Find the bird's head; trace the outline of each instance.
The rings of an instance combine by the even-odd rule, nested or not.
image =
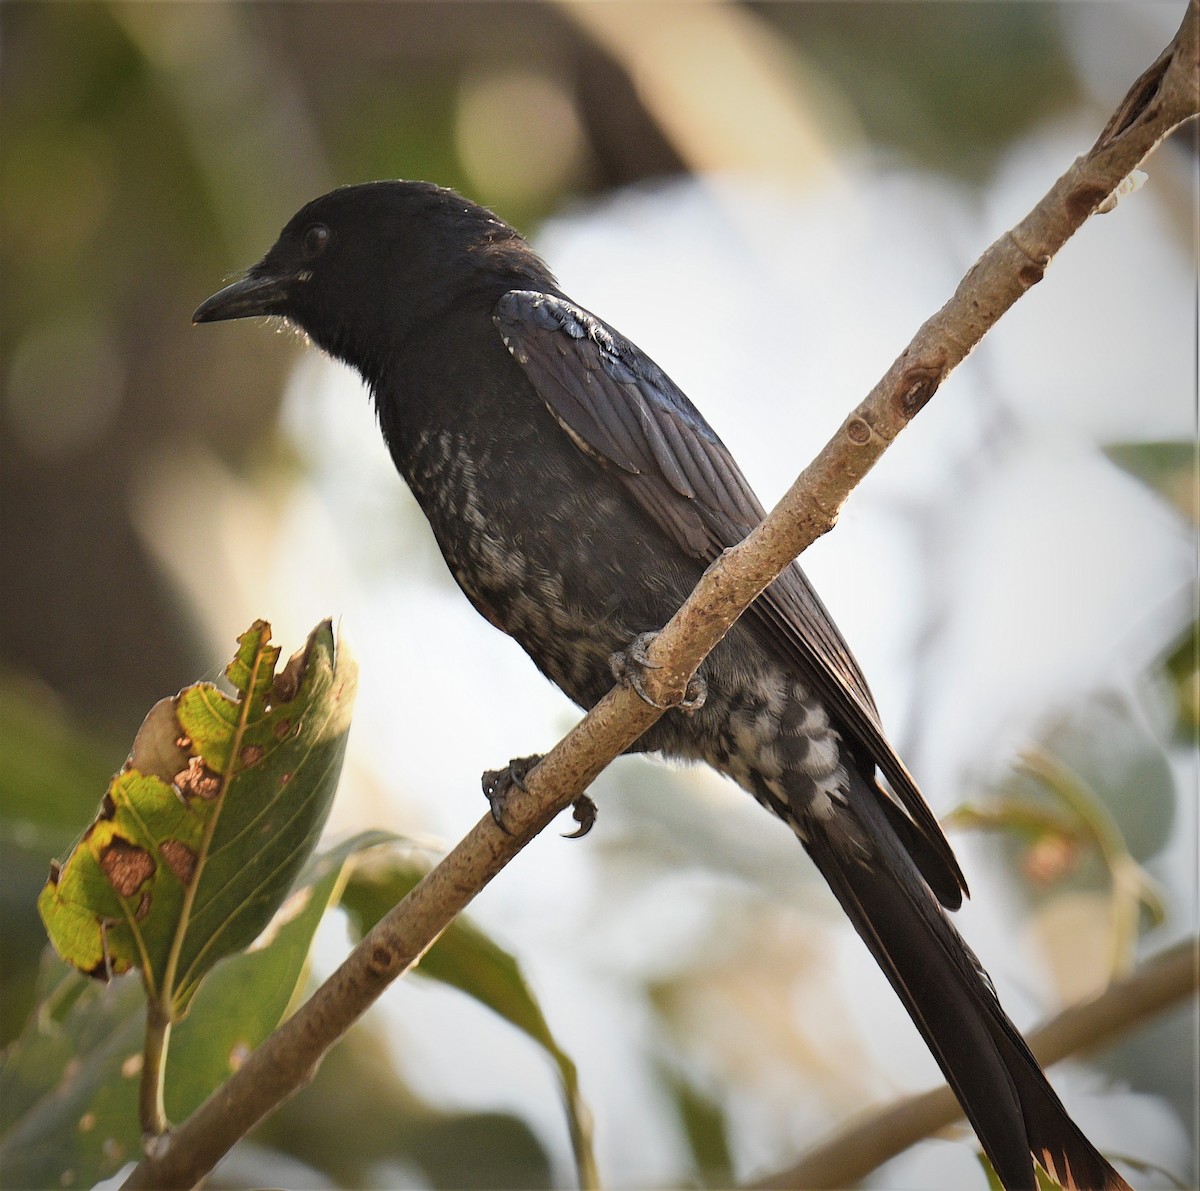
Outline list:
[[[281,316],[300,328],[323,349],[359,368],[370,381],[373,362],[400,345],[413,329],[463,296],[479,290],[496,298],[508,288],[553,285],[549,272],[520,236],[497,216],[448,189],[422,182],[384,181],[342,187],[310,202],[292,217],[268,253],[243,276],[202,303],[192,317],[198,323],[256,316]]]

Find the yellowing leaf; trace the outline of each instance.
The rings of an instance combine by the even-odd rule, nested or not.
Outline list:
[[[246,948],[270,920],[314,847],[331,805],[345,748],[356,681],[354,662],[335,641],[328,620],[313,630],[305,647],[276,675],[280,649],[270,644],[270,626],[259,620],[239,640],[239,650],[226,672],[236,691],[233,697],[203,682],[155,705],[138,732],[128,763],[111,781],[97,817],[64,863],[54,866],[38,907],[57,953],[80,970],[101,978],[140,968],[148,993],[172,1020],[182,1015],[204,974],[221,958]]]

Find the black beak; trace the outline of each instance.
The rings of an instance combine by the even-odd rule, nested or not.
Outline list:
[[[284,305],[289,295],[293,277],[259,276],[249,275],[221,289],[202,303],[193,314],[193,324],[284,313]]]

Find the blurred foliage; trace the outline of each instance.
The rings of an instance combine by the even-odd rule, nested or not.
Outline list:
[[[136,1156],[140,1135],[136,1095],[142,1066],[145,996],[133,978],[101,983],[69,971],[47,949],[41,960],[36,1009],[0,1061],[0,1159],[8,1186],[91,1185]],[[254,1134],[254,1142],[293,1155],[347,1187],[387,1186],[394,1169],[419,1169],[434,1188],[549,1187],[548,1158],[526,1125],[505,1113],[446,1112],[426,1105],[408,1089],[393,1068],[370,1020],[358,1026],[323,1064],[321,1080],[303,1090]],[[166,1078],[168,1116],[177,1122],[191,1113],[280,1021],[302,989],[313,938],[328,908],[340,900],[358,854],[389,839],[376,831],[355,837],[310,862],[276,922],[253,949],[219,964],[197,991],[188,1015],[174,1030]],[[459,921],[439,944],[428,968],[513,1021],[541,1027],[541,1041],[574,1076],[569,1059],[556,1048],[512,960],[469,924]],[[376,856],[354,888],[354,920],[391,907],[379,899],[413,885],[425,866]],[[584,1111],[573,1088],[575,1114]]]
[[[252,262],[298,205],[333,184],[386,176],[424,177],[464,189],[528,231],[578,198],[687,169],[634,64],[596,43],[560,5],[536,3],[148,4],[7,1],[0,16],[0,500],[8,555],[0,636],[0,932],[0,1042],[34,1030],[40,1086],[51,1087],[75,1054],[108,1074],[138,1048],[140,995],[130,979],[102,989],[45,960],[43,1012],[29,1019],[44,938],[33,907],[50,857],[68,848],[148,704],[212,664],[193,612],[159,572],[135,509],[164,499],[147,477],[183,445],[246,476],[279,468],[273,429],[295,342],[232,329],[219,352],[191,333],[190,312],[233,269]],[[701,800],[673,774],[640,769],[636,795],[611,788],[597,850],[608,879],[603,906],[669,917],[673,951],[647,956],[592,923],[605,959],[653,1018],[649,1079],[674,1117],[671,1144],[702,1185],[729,1186],[746,1145],[745,1090],[790,1064],[797,1082],[820,1070],[819,1093],[847,1112],[877,1092],[865,1057],[810,1008],[822,974],[819,924],[827,904],[787,832],[748,805]],[[1072,99],[1076,87],[1053,5],[757,3],[732,7],[771,40],[798,84],[812,70],[877,146],[963,178],[977,179],[1018,135]],[[368,1017],[324,1063],[319,1077],[255,1132],[256,1142],[298,1157],[342,1186],[549,1187],[554,1164],[530,1125],[512,1115],[426,1105],[398,1075],[379,1021]],[[1040,742],[1085,787],[1137,865],[1151,862],[1167,837],[1178,797],[1162,748],[1131,708],[1100,699],[1068,711]],[[260,1032],[300,985],[293,953],[284,978],[260,950],[218,966],[174,1043],[199,1074],[170,1112],[181,1114],[235,1055],[228,1028]],[[1032,880],[1034,905],[1108,888],[1109,873],[1078,815],[1031,773],[1006,782],[995,804],[1016,830],[1010,851]],[[519,1025],[572,1072],[512,956],[464,923],[421,966]],[[91,1170],[109,1169],[136,1144],[133,1081],[125,1076],[102,1111],[62,1099],[63,1160],[87,1152]],[[1195,458],[1190,444],[1122,444],[1109,455],[1195,520]],[[1172,1019],[1149,1048],[1122,1047],[1121,1069],[1137,1087],[1165,1088],[1184,1117],[1194,1098],[1177,1055],[1188,1050],[1190,1021]],[[1167,655],[1162,674],[1177,694],[1181,738],[1193,741],[1197,722],[1196,626]],[[772,997],[772,1069],[740,1048],[729,1021],[762,1022],[758,997]],[[365,923],[400,886],[370,902],[367,869],[350,896]],[[219,1023],[192,1054],[184,1031],[203,1021],[208,996]],[[695,76],[710,83],[720,69],[696,53]],[[694,52],[682,36],[672,58]],[[195,566],[220,565],[212,549]]]
[[[1142,863],[1156,855],[1168,841],[1175,816],[1176,784],[1163,745],[1138,723],[1129,706],[1114,698],[1098,698],[1047,725],[1037,742],[1029,744],[1009,776],[982,801],[958,808],[947,820],[949,826],[1002,831],[1008,839],[1013,859],[1027,877],[1023,889],[1036,905],[1075,892],[1100,890],[1109,901],[1107,977],[1126,974],[1136,958],[1142,931],[1162,925],[1167,912],[1158,887]]]
[[[825,72],[852,104],[871,143],[891,148],[933,168],[975,179],[982,177],[1016,135],[1045,120],[1075,97],[1071,66],[1063,48],[1060,18],[1053,5],[1027,2],[944,5],[940,3],[754,3],[752,9],[784,33],[820,71]]]
[[[719,1098],[711,1094],[686,1075],[664,1066],[659,1073],[664,1088],[671,1096],[691,1154],[698,1185],[704,1187],[734,1186],[736,1180],[726,1112]]]
[[[1200,523],[1200,447],[1194,442],[1160,441],[1109,444],[1104,451],[1114,463],[1143,482],[1165,500],[1186,520],[1194,524]]]
[[[287,1101],[250,1135],[255,1143],[297,1158],[329,1178],[336,1187],[382,1189],[407,1184],[468,1191],[548,1188],[554,1185],[549,1157],[530,1125],[509,1113],[455,1110],[427,1103],[409,1087],[394,1066],[388,1038],[378,1017],[368,1013],[322,1061],[320,1076]]]
[[[1062,1191],[1061,1184],[1039,1166],[1035,1166],[1036,1191]],[[1004,1191],[1004,1187],[991,1164],[984,1154],[979,1154],[979,1162],[986,1175],[989,1191]]]
[[[541,1047],[555,1065],[560,1080],[580,1185],[584,1189],[599,1186],[591,1137],[591,1115],[581,1096],[575,1064],[558,1044],[516,958],[461,916],[447,927],[434,945],[422,956],[416,972],[454,988],[480,1002]],[[390,855],[358,866],[343,894],[342,904],[349,914],[356,942],[419,882],[428,866]]]
[[[141,1131],[137,1108],[146,999],[136,979],[123,979],[104,985],[69,970],[47,949],[37,992],[38,1006],[20,1037],[4,1052],[0,1073],[0,1103],[3,1107],[1,1152],[6,1185],[17,1187],[71,1186],[78,1178],[85,1187],[115,1172],[136,1153]]]
[[[319,1078],[301,1089],[250,1135],[254,1144],[272,1152],[290,1155],[341,1186],[359,1188],[396,1186],[398,1170],[411,1180],[418,1171],[422,1184],[436,1188],[539,1188],[552,1186],[549,1157],[528,1125],[509,1113],[455,1111],[430,1105],[411,1089],[396,1068],[379,1018],[369,1012],[322,1061]],[[416,882],[429,866],[378,833],[347,841],[334,855],[353,853],[355,859],[338,891],[338,903],[354,925],[354,934],[366,929]],[[462,971],[477,963],[481,949],[504,953],[461,918],[431,950],[441,954],[433,965]],[[515,984],[506,991],[509,1003],[525,1001],[517,1013],[538,1015],[536,1003],[514,970]],[[494,977],[476,987],[468,979],[457,986],[489,1006],[496,994]]]
[[[41,962],[37,1007],[19,1038],[4,1052],[0,1072],[0,1158],[7,1187],[90,1186],[137,1157],[141,1133],[137,1104],[147,997],[133,978],[102,983],[68,970],[48,951]],[[305,975],[310,944],[324,914],[343,882],[343,869],[354,848],[344,848],[336,855],[309,867],[298,883],[293,902],[262,946],[222,963],[198,991],[188,1016],[175,1030],[166,1073],[168,1115],[179,1121],[189,1114],[281,1020]]]
[[[1117,465],[1146,484],[1192,526],[1200,525],[1200,447],[1194,442],[1164,441],[1110,444],[1105,453]],[[1163,676],[1170,685],[1175,705],[1176,734],[1180,743],[1194,746],[1200,738],[1200,617],[1164,650]]]
[[[1012,775],[999,786],[1002,794],[1032,808],[1030,824],[1024,824],[1016,813],[1015,824],[1025,836],[1036,838],[1045,830],[1055,831],[1073,819],[1073,831],[1090,836],[1089,848],[1095,851],[1095,834],[1080,817],[1088,814],[1103,815],[1133,857],[1142,862],[1156,855],[1168,840],[1175,817],[1175,780],[1162,742],[1142,723],[1128,702],[1112,694],[1096,696],[1047,723],[1036,742],[1029,746],[1030,754],[1052,759],[1044,764],[1017,765]],[[1052,771],[1070,773],[1095,807],[1092,812],[1054,792]],[[1130,789],[1139,792],[1136,799],[1129,798]]]
[[[1200,620],[1196,620],[1167,653],[1164,665],[1164,674],[1171,684],[1175,696],[1177,733],[1182,743],[1194,744],[1200,736]]]
[[[0,935],[3,939],[5,962],[0,967],[0,1046],[17,1035],[33,1004],[39,958],[47,942],[35,905],[46,877],[51,857],[65,852],[95,807],[96,791],[103,788],[112,769],[112,752],[77,723],[43,686],[11,677],[0,679],[0,901]]]

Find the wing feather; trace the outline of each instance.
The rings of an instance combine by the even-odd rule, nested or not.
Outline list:
[[[501,336],[556,420],[581,450],[615,468],[635,502],[683,549],[707,564],[747,535],[763,518],[764,511],[730,453],[685,395],[650,358],[596,317],[557,294],[514,290],[501,297],[493,316]],[[776,648],[795,663],[845,731],[872,757],[889,781],[912,829],[905,838],[936,896],[953,909],[967,886],[950,848],[911,775],[886,738],[866,679],[833,621],[799,567],[793,563],[762,595],[749,612]]]

